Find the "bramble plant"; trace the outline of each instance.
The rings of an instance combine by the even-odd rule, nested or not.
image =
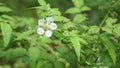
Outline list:
[[[16,1],[1,0],[0,3],[0,68],[119,68],[120,66],[120,22],[120,16],[119,18],[120,13],[119,8],[120,4],[120,0],[36,0],[38,1],[32,0],[14,0]]]

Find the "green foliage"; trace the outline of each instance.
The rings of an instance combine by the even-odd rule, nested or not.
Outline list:
[[[75,7],[79,7],[79,8],[84,5],[84,1],[82,0],[72,0],[73,4],[74,2]]]
[[[23,48],[16,48],[14,49],[10,49],[8,50],[4,53],[3,54],[5,58],[9,60],[13,60],[18,57],[23,56],[27,54],[27,51]]]
[[[4,6],[0,6],[0,12],[10,12],[13,11],[9,8]]]
[[[113,61],[114,65],[116,64],[116,56],[115,49],[114,45],[110,42],[109,37],[109,36],[103,34],[103,35],[100,36],[100,38],[102,42],[108,51]]]
[[[118,35],[120,35],[120,24],[116,24],[114,27],[114,30],[113,31]]]
[[[10,25],[6,23],[1,23],[1,28],[3,37],[4,43],[4,47],[7,47],[9,43],[11,37],[12,29]]]
[[[45,0],[38,0],[39,4],[43,6],[47,4],[46,3]]]
[[[70,67],[79,67],[77,66],[77,59],[76,56],[73,51],[68,48],[63,46],[56,47],[57,51],[61,54],[64,59],[61,60],[64,61],[64,63],[66,63],[66,65],[68,65],[68,63],[66,63],[66,61],[69,62],[70,65]],[[64,59],[66,59],[64,60]],[[65,60],[67,60],[65,61]]]
[[[38,60],[40,55],[39,56],[40,52],[39,49],[35,47],[30,47],[29,50],[29,56],[32,61],[37,61]]]
[[[80,9],[75,7],[71,7],[73,8],[69,8],[66,12],[67,13],[79,13],[80,11]]]
[[[119,68],[120,66],[120,58],[119,60],[120,54],[120,16],[119,18],[120,13],[119,8],[120,4],[120,0],[12,0],[0,0],[0,54],[0,68]],[[46,36],[46,31],[49,26],[50,28],[55,26],[51,26],[51,24],[45,24],[45,27],[43,26],[40,27],[43,28],[45,32],[41,35],[37,34],[37,29],[40,25],[38,27],[38,20],[45,19],[49,17],[53,17],[53,21],[52,22],[56,23],[57,27],[57,29],[53,31],[52,29],[52,34],[51,38]],[[49,23],[45,20],[44,23]]]
[[[76,23],[80,23],[86,20],[86,16],[82,14],[78,14],[74,17],[73,22]]]
[[[79,38],[77,37],[73,37],[75,38],[71,38],[71,41],[75,50],[78,60],[79,62],[80,60],[80,56],[81,46],[79,42]]]
[[[18,33],[17,35],[17,38],[14,40],[20,40],[27,39],[28,36],[33,33],[33,30],[30,30],[22,33]]]

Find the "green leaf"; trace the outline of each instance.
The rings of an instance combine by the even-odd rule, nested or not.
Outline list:
[[[37,67],[32,67],[35,68],[55,68],[51,62],[47,61],[43,60],[45,61],[40,61],[37,63]]]
[[[72,43],[76,53],[78,60],[79,62],[80,60],[80,56],[81,46],[79,41],[79,37],[71,37],[70,39]]]
[[[67,9],[65,13],[79,13],[80,11],[80,9],[75,7],[73,7],[68,9]]]
[[[54,21],[61,21],[68,22],[70,20],[66,18],[67,17],[59,16],[55,16],[54,19]]]
[[[110,42],[109,37],[107,34],[102,34],[100,37],[101,42],[102,42],[107,50],[108,50],[109,54],[111,57],[114,64],[115,66],[116,62],[116,57],[115,48],[113,44],[113,43]]]
[[[120,24],[116,24],[114,27],[113,33],[114,32],[118,35],[120,35]]]
[[[82,38],[79,38],[80,43],[81,43],[85,45],[89,44],[87,42],[87,41]]]
[[[75,7],[79,7],[79,8],[84,5],[84,1],[82,0],[72,0],[72,1],[75,6]]]
[[[88,32],[90,34],[94,34],[99,32],[100,30],[101,29],[97,26],[91,26],[87,29],[89,29]]]
[[[83,14],[78,14],[74,17],[73,22],[78,23],[80,23],[86,20],[86,16]]]
[[[70,51],[72,50],[65,46],[58,46],[60,47],[56,47],[56,49],[62,56],[62,57],[70,63],[71,68],[78,68],[77,65],[77,57],[73,51]]]
[[[81,11],[88,11],[92,9],[86,6],[82,6],[84,7],[81,7]]]
[[[1,28],[3,37],[4,43],[4,47],[7,47],[9,43],[11,36],[12,29],[10,25],[6,23],[1,23]]]
[[[56,15],[57,16],[61,15],[61,13],[57,8],[53,8],[50,10],[51,14],[52,15]]]
[[[114,24],[117,20],[118,19],[109,18],[106,20],[106,26],[111,27],[113,26],[113,22]]]
[[[73,28],[75,27],[75,24],[71,22],[67,22],[69,23],[65,23],[63,26],[64,29]]]
[[[26,49],[22,48],[15,48],[12,54],[15,56],[13,57],[17,57],[15,58],[22,56],[27,55],[27,53]]]
[[[112,34],[110,33],[112,33],[112,29],[109,27],[105,27],[107,26],[103,27],[102,26],[102,30],[107,32],[108,33]]]
[[[14,60],[16,58],[27,55],[27,51],[23,48],[16,48],[12,49],[14,48],[9,48],[4,54],[5,58],[11,60],[9,59]]]
[[[38,0],[39,4],[43,6],[43,5],[47,5],[46,4],[45,0]]]
[[[13,10],[9,8],[4,6],[0,6],[0,12],[11,12]]]
[[[17,38],[14,40],[22,40],[30,37],[28,36],[35,31],[34,30],[30,30],[22,33],[18,33],[17,35]]]
[[[40,56],[40,52],[39,48],[35,47],[30,47],[28,53],[29,51],[29,56],[32,61],[34,61],[38,60]]]
[[[65,68],[65,65],[63,63],[56,61],[54,63],[55,68]]]
[[[109,54],[106,54],[109,52],[103,52],[105,53],[101,53],[101,58],[103,58],[99,60],[104,63],[105,66],[109,66],[109,67],[113,66],[113,63],[111,58]]]

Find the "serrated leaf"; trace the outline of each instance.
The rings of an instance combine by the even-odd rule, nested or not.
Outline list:
[[[94,34],[99,32],[100,30],[101,29],[97,26],[90,26],[88,32],[90,34]]]
[[[1,27],[3,38],[4,43],[4,47],[7,47],[9,43],[11,36],[12,29],[10,25],[6,23],[1,23]]]
[[[67,22],[69,23],[65,23],[63,26],[63,29],[66,29],[75,27],[75,24],[71,22]]]
[[[45,0],[38,0],[39,4],[43,6],[43,5],[47,5],[46,4]]]
[[[82,0],[72,0],[72,1],[75,6],[75,7],[79,7],[79,8],[84,5],[84,1]]]
[[[111,34],[112,33],[112,29],[108,27],[102,27],[102,30],[105,31],[106,31],[106,32]]]
[[[111,43],[107,34],[102,34],[100,37],[101,42],[102,42],[107,50],[108,50],[109,54],[111,57],[114,64],[115,66],[116,62],[116,57],[115,48],[113,44],[114,43]]]
[[[38,60],[40,56],[40,52],[39,48],[35,47],[30,47],[28,53],[29,51],[29,56],[32,61],[34,61]]]
[[[79,42],[79,37],[71,37],[70,39],[74,48],[76,54],[78,59],[79,62],[80,60],[80,56],[81,46]]]
[[[53,15],[60,16],[61,15],[60,11],[56,8],[52,8],[50,11],[52,16]]]
[[[86,6],[82,6],[84,7],[81,7],[81,11],[88,11],[92,9]]]
[[[62,21],[66,22],[70,20],[62,16],[55,16],[54,19],[54,21]]]
[[[116,24],[114,27],[113,32],[114,32],[118,35],[120,35],[120,24]]]
[[[78,14],[74,17],[73,22],[78,23],[80,23],[86,20],[86,16],[82,14]]]
[[[80,9],[75,7],[73,7],[68,9],[67,9],[65,13],[79,13],[80,11]]]
[[[109,18],[106,20],[106,26],[111,27],[113,26],[113,22],[114,24],[117,20],[118,19]]]

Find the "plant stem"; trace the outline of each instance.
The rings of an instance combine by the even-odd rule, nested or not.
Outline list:
[[[99,26],[100,29],[104,23],[108,17],[108,16],[110,13],[112,8],[110,8],[105,16],[105,18],[104,18]],[[115,2],[112,7],[115,7],[113,6],[117,5],[117,2],[118,4],[120,0],[119,0]]]
[[[104,18],[99,26],[100,29],[101,27],[104,23],[108,17],[108,16],[110,12],[110,8],[105,16],[105,18]]]

